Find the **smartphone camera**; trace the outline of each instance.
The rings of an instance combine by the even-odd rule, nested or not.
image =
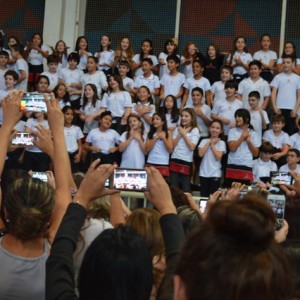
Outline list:
[[[293,180],[292,175],[288,172],[271,172],[271,184],[274,185],[291,185]]]
[[[17,133],[16,136],[13,137],[12,142],[13,145],[24,146],[33,146],[34,137],[31,133],[23,132],[19,132],[21,133]]]
[[[43,94],[34,92],[35,93],[24,93],[24,94],[21,100],[21,104],[20,109],[21,111],[34,112],[47,112],[47,109],[45,101],[44,96]],[[47,93],[47,97],[50,97],[49,93],[48,95]]]
[[[111,184],[111,187],[115,189],[122,190],[140,191],[144,191],[147,190],[147,174],[145,170],[141,169],[130,169],[118,168],[116,169],[115,169]]]

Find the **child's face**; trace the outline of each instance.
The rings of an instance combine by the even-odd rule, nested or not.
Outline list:
[[[272,153],[261,152],[260,157],[262,161],[266,162],[270,161],[271,157],[272,157]]]
[[[270,37],[268,36],[264,36],[261,41],[261,46],[263,50],[269,50],[271,43]]]
[[[144,73],[148,73],[151,72],[152,66],[151,64],[145,61],[143,61],[141,66],[142,70]]]
[[[179,64],[177,64],[174,60],[171,59],[167,61],[167,65],[169,70],[172,71],[177,70],[178,66],[179,68]]]
[[[168,109],[172,109],[174,106],[173,99],[171,97],[167,97],[165,100],[165,108]]]
[[[8,46],[11,46],[17,43],[17,42],[14,38],[10,38],[8,42]]]
[[[110,43],[109,38],[106,36],[102,36],[101,39],[100,44],[101,42],[102,47],[108,47]]]
[[[183,111],[181,114],[181,125],[185,127],[187,127],[191,126],[192,121],[192,117],[187,111]]]
[[[225,87],[225,92],[227,97],[231,97],[235,96],[236,92],[236,89],[233,87],[227,87],[226,89]]]
[[[294,63],[291,58],[283,58],[283,71],[286,72],[291,72],[293,70],[294,64]]]
[[[6,75],[5,78],[5,84],[8,89],[11,88],[13,88],[17,82],[18,81],[14,80],[13,76],[9,75]]]
[[[209,46],[208,51],[208,56],[211,58],[215,58],[216,56],[216,51],[214,47],[213,46]]]
[[[151,94],[148,93],[147,89],[146,89],[142,87],[140,89],[139,87],[138,93],[138,97],[140,101],[143,101],[141,102],[147,101]]]
[[[65,113],[64,115],[65,123],[70,124],[72,124],[73,118],[74,120],[74,115],[72,110],[70,109],[68,109]]]
[[[150,50],[152,49],[149,42],[144,42],[142,45],[142,52],[145,54],[149,54]]]
[[[232,77],[232,76],[229,70],[225,69],[224,68],[221,72],[221,79],[224,83],[225,82],[231,79]]]
[[[87,63],[86,67],[89,72],[92,71],[96,71],[97,69],[97,63],[91,58],[89,58],[87,62]]]
[[[249,105],[251,109],[256,109],[259,105],[259,99],[258,99],[255,97],[249,97],[248,99]]]
[[[222,130],[221,125],[217,122],[213,122],[209,128],[209,131],[212,138],[214,138],[219,137],[219,136],[222,132]]]
[[[55,73],[57,70],[58,64],[56,62],[52,62],[48,64],[49,72]]]
[[[175,45],[170,43],[168,43],[166,47],[166,49],[169,54],[173,53],[175,49]]]
[[[58,88],[57,93],[59,99],[65,98],[63,97],[65,96],[67,91],[66,86],[62,85],[61,84]]]
[[[11,50],[11,54],[13,58],[17,58],[19,54],[19,52],[18,52],[13,49]]]
[[[62,41],[58,43],[56,49],[58,52],[64,52],[66,45],[65,47],[64,41],[63,43]]]
[[[85,92],[83,93],[85,93],[85,97],[88,99],[92,99],[93,95],[94,97],[94,92],[91,86],[89,85],[88,84],[85,88]]]
[[[159,115],[158,116],[157,114],[153,116],[152,120],[152,124],[154,128],[158,128],[162,126],[163,126],[164,122],[162,120]]]
[[[81,38],[79,42],[79,49],[84,50],[87,48],[87,40],[85,38]]]
[[[49,85],[46,79],[44,78],[42,78],[38,81],[37,86],[37,90],[41,93],[46,93]]]
[[[198,91],[194,91],[192,94],[192,100],[194,105],[198,105],[202,103],[202,101],[203,95]]]
[[[140,128],[141,124],[141,122],[135,117],[130,117],[129,120],[129,127],[134,130],[136,130]]]
[[[191,44],[188,48],[188,52],[190,55],[194,55],[196,53],[197,49],[195,44]]]
[[[69,68],[72,69],[76,69],[78,64],[76,60],[72,59],[71,58],[68,62],[69,64]]]
[[[284,53],[288,55],[290,55],[294,53],[294,48],[292,44],[291,43],[287,43],[284,48]]]
[[[282,129],[285,125],[286,124],[280,121],[276,121],[278,122],[273,122],[272,124],[272,128],[274,132],[278,132],[277,133],[282,131]]]
[[[103,129],[109,129],[111,127],[112,121],[112,117],[109,115],[104,116],[102,119],[100,119],[99,123],[100,121],[100,128]]]
[[[122,65],[121,64],[118,68],[120,76],[126,76],[129,71],[129,70],[126,66]]]
[[[249,69],[249,73],[251,78],[258,78],[260,76],[261,70],[257,65],[252,65]]]
[[[204,69],[203,68],[198,62],[194,62],[196,63],[193,63],[192,67],[193,73],[195,76],[200,75],[202,75]]]
[[[34,45],[39,46],[41,45],[41,37],[38,35],[34,35],[32,41]]]
[[[294,165],[298,163],[299,162],[299,158],[297,157],[296,153],[292,151],[288,151],[287,156],[287,163],[290,167],[290,165]]]
[[[236,127],[241,127],[245,125],[244,119],[240,116],[236,116],[235,119],[236,123]]]
[[[6,66],[8,61],[8,57],[4,55],[0,55],[0,65],[4,67]]]
[[[112,89],[119,87],[119,85],[117,81],[115,80],[113,76],[110,76],[109,80],[109,84]]]
[[[244,49],[246,45],[245,40],[243,38],[239,38],[236,42],[235,44],[237,51],[244,51]]]
[[[125,51],[128,49],[130,44],[129,39],[125,38],[123,38],[121,42],[121,49]]]

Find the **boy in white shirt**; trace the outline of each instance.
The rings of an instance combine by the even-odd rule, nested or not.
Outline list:
[[[262,70],[262,63],[255,60],[249,63],[249,73],[250,77],[242,80],[239,85],[238,89],[238,93],[237,97],[242,100],[245,109],[249,109],[249,105],[248,98],[249,93],[253,91],[258,91],[260,95],[260,101],[259,105],[263,110],[267,109],[269,103],[271,92],[270,87],[267,81],[260,77],[260,74]]]
[[[45,75],[49,78],[50,84],[47,91],[52,92],[53,90],[57,85],[59,80],[59,76],[57,70],[59,62],[59,58],[56,56],[52,54],[47,57],[47,61],[48,71],[43,72],[41,75]]]
[[[129,92],[132,97],[134,97],[134,80],[129,77],[127,77],[127,75],[130,70],[130,65],[128,61],[124,60],[120,60],[118,64],[118,72],[122,79],[124,88]]]
[[[295,119],[300,103],[300,76],[293,73],[293,69],[295,64],[295,57],[286,54],[283,58],[283,72],[275,76],[270,85],[271,85],[272,89],[271,98],[274,113],[283,115],[286,121],[284,129],[289,135],[293,134],[295,131]]]
[[[269,124],[269,119],[267,114],[265,110],[264,111],[260,105],[259,106],[260,100],[260,95],[258,91],[253,91],[251,92],[250,92],[248,97],[249,105],[250,106],[249,110],[251,117],[251,126],[252,124],[254,130],[257,134],[258,137],[261,141],[262,137],[262,132],[267,129],[267,125]]]
[[[161,86],[160,95],[160,107],[163,107],[165,98],[169,95],[173,95],[177,100],[177,107],[181,107],[182,95],[183,97],[184,90],[183,86],[185,82],[185,75],[181,73],[178,71],[180,64],[180,59],[177,55],[173,54],[175,55],[169,55],[167,58],[167,64],[169,72],[170,73],[165,73],[162,77],[160,81],[160,88]]]
[[[242,108],[243,106],[242,102],[238,99],[236,97],[236,93],[238,86],[237,82],[234,80],[228,80],[225,84],[226,99],[221,100],[217,102],[214,106],[212,110],[211,117],[214,120],[220,120],[224,125],[224,132],[225,136],[228,136],[229,130],[234,127],[235,127],[235,114],[236,110]]]
[[[23,55],[24,49],[22,45],[18,44],[15,44],[11,46],[12,50],[11,52],[13,59],[17,59],[14,65],[13,66],[13,70],[16,71],[19,77],[17,83],[15,87],[18,90],[22,90],[27,91],[28,87],[28,74],[29,76],[28,66],[27,62],[24,59],[22,55]]]
[[[220,100],[225,99],[226,97],[224,86],[227,81],[233,78],[233,69],[231,66],[227,65],[223,65],[221,68],[220,72],[221,76],[221,81],[218,81],[213,84],[211,89],[212,97],[212,106],[214,106],[214,104]]]

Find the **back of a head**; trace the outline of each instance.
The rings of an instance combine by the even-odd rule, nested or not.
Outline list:
[[[202,222],[202,218],[200,214],[195,210],[194,209],[187,206],[182,206],[178,208],[177,209],[177,214],[180,219],[186,236],[187,236],[192,233],[195,229],[199,227],[199,226]]]
[[[5,200],[6,218],[9,219],[8,226],[8,232],[14,235],[19,239],[23,241],[28,241],[28,240],[44,236],[45,237],[47,232],[50,219],[54,206],[54,190],[50,185],[38,179],[34,179],[27,175],[17,179],[11,184],[7,190]]]
[[[183,250],[175,273],[179,275],[184,284],[188,300],[206,300],[222,299],[226,300],[269,299],[288,299],[287,295],[290,291],[290,270],[285,256],[281,248],[274,240],[275,215],[266,201],[258,197],[246,197],[240,201],[218,201],[211,209],[207,217],[200,228],[193,233],[188,240]]]
[[[145,241],[134,229],[129,226],[120,226],[114,229],[108,229],[101,233],[91,244],[86,253],[81,266],[79,277],[79,282],[80,300],[86,300],[100,299],[107,300],[142,300],[149,299],[152,287],[152,265],[150,256]]]

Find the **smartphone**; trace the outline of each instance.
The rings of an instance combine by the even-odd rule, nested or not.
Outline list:
[[[282,227],[282,224],[284,219],[285,209],[286,199],[284,194],[268,194],[268,195],[267,199],[274,212],[276,216],[276,220],[275,229],[278,230]]]
[[[288,172],[271,172],[271,184],[276,185],[291,185],[293,180],[292,175]]]
[[[35,178],[45,182],[49,182],[48,181],[47,173],[45,172],[32,172],[32,178]]]
[[[24,132],[20,132],[16,134],[17,135],[13,137],[12,142],[13,145],[24,146],[33,146],[34,136],[30,133]]]
[[[199,205],[199,206],[201,213],[204,213],[206,208],[207,202],[209,200],[200,200]]]
[[[114,170],[114,172],[113,176],[111,180],[110,187],[118,190],[143,191],[147,190],[147,174],[145,170],[143,169],[130,169],[118,168]]]
[[[47,109],[44,97],[44,95],[40,93],[34,92],[32,93],[24,93],[24,94],[21,100],[21,105],[20,107],[21,111],[34,112],[47,112]],[[48,95],[47,93],[47,97],[50,97],[49,93]]]

